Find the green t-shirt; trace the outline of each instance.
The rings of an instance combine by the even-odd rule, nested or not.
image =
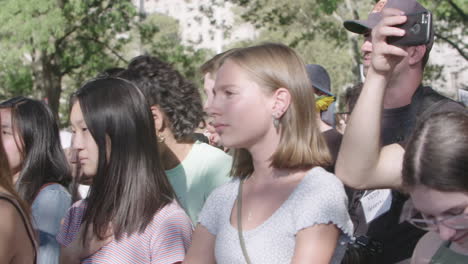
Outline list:
[[[191,219],[194,225],[197,225],[198,215],[210,193],[217,187],[229,181],[229,174],[232,164],[232,157],[219,149],[202,142],[196,141],[186,158],[177,167],[165,171],[171,184],[174,189],[179,200],[182,206]]]
[[[468,256],[458,253],[450,249],[450,244],[452,244],[448,241],[446,241],[442,243],[440,247],[432,258],[430,263],[433,264],[463,264],[468,263]]]

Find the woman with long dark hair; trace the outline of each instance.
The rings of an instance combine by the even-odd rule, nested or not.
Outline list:
[[[195,131],[203,121],[204,116],[200,94],[196,86],[187,80],[169,64],[156,57],[145,55],[133,58],[126,71],[122,72],[119,76],[134,83],[144,95],[150,107],[156,128],[162,161],[167,176],[176,193],[178,199],[181,204],[195,224],[200,211],[206,199],[215,188],[229,180],[228,176],[232,163],[232,158],[221,150],[196,139]]]
[[[2,145],[0,144],[0,225],[0,257],[1,263],[7,263],[11,264],[18,263],[35,263],[36,257],[36,242],[32,227],[30,220],[29,207],[19,196],[14,189],[6,154]],[[0,141],[1,141],[3,133],[0,133]]]
[[[55,238],[60,226],[60,222],[71,204],[71,197],[67,189],[71,181],[71,177],[68,164],[60,143],[59,131],[57,122],[48,106],[44,102],[23,97],[16,97],[0,103],[0,111],[3,137],[2,142],[7,154],[12,179],[21,198],[31,206],[34,229],[38,230],[40,246],[38,252],[38,263],[51,264],[58,263],[60,247]]]
[[[90,81],[80,88],[73,97],[70,118],[71,125],[74,136],[72,147],[76,149],[80,165],[83,173],[94,178],[87,198],[74,204],[65,217],[61,230],[57,238],[63,246],[61,260],[65,263],[75,263],[81,261],[85,263],[177,263],[182,261],[191,240],[192,225],[189,218],[175,200],[174,192],[165,174],[160,159],[153,119],[150,111],[141,92],[130,82],[117,78],[103,78]],[[75,249],[74,245],[85,245],[89,242],[86,237],[95,237],[99,240],[107,239],[109,234],[113,237],[112,241],[90,256],[82,251],[83,248]],[[83,243],[76,243],[81,238]]]

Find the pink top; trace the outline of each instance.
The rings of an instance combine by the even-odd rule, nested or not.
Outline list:
[[[119,241],[114,240],[89,257],[81,261],[81,263],[132,263],[170,264],[182,261],[191,243],[192,226],[189,218],[175,201],[163,208],[154,215],[153,219],[142,233],[134,233],[130,237],[124,234]],[[57,240],[62,246],[67,247],[75,238],[78,234],[86,206],[86,202],[82,200],[75,203],[69,210],[63,221],[61,228],[57,236]]]

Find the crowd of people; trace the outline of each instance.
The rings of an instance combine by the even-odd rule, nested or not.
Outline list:
[[[348,20],[343,23],[347,30],[365,36],[362,48],[365,80],[346,92],[346,120],[335,119],[335,94],[331,93],[330,77],[325,68],[316,64],[306,64],[292,48],[279,43],[268,43],[228,50],[213,57],[200,67],[206,98],[204,104],[197,87],[187,80],[168,63],[149,55],[137,56],[126,67],[106,69],[72,93],[69,103],[71,145],[63,150],[57,120],[45,102],[21,96],[0,103],[0,263],[37,263],[41,264],[70,263],[185,263],[189,264],[230,263],[445,263],[456,264],[468,262],[468,112],[462,104],[441,95],[423,83],[423,74],[434,39],[433,29],[426,43],[402,46],[389,44],[387,39],[405,36],[406,32],[398,26],[406,22],[408,13],[429,12],[415,0],[380,0],[365,20]],[[90,185],[83,193],[78,191],[79,185]]]

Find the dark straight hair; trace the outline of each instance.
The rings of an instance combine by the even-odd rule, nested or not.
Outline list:
[[[78,90],[72,99],[72,103],[79,103],[88,129],[96,143],[98,147],[98,168],[93,180],[87,200],[87,208],[82,222],[86,222],[85,234],[91,224],[96,235],[101,239],[108,226],[112,222],[114,234],[118,241],[125,232],[129,235],[137,231],[142,233],[157,211],[172,201],[175,197],[174,192],[166,176],[160,161],[153,117],[142,93],[132,83],[119,78],[107,77],[91,80]]]
[[[25,203],[19,196],[14,188],[10,171],[7,156],[2,143],[1,145],[0,143],[0,187],[4,188],[8,193],[10,195],[14,197],[28,217],[28,220],[30,217],[30,206]],[[2,133],[0,133],[0,142],[2,142]]]
[[[417,185],[421,184],[430,188],[444,192],[468,192],[468,113],[465,109],[460,111],[436,113],[430,116],[416,128],[407,146],[404,157],[402,173],[404,187],[410,191]]]
[[[58,123],[49,107],[44,102],[33,99],[22,97],[16,97],[0,103],[0,108],[7,109],[11,109],[12,127],[13,132],[19,136],[19,142],[17,142],[22,152],[22,161],[20,174],[16,184],[18,192],[22,199],[31,204],[44,184],[51,183],[57,183],[63,185],[67,190],[72,179],[70,169],[65,155],[60,142]]]

